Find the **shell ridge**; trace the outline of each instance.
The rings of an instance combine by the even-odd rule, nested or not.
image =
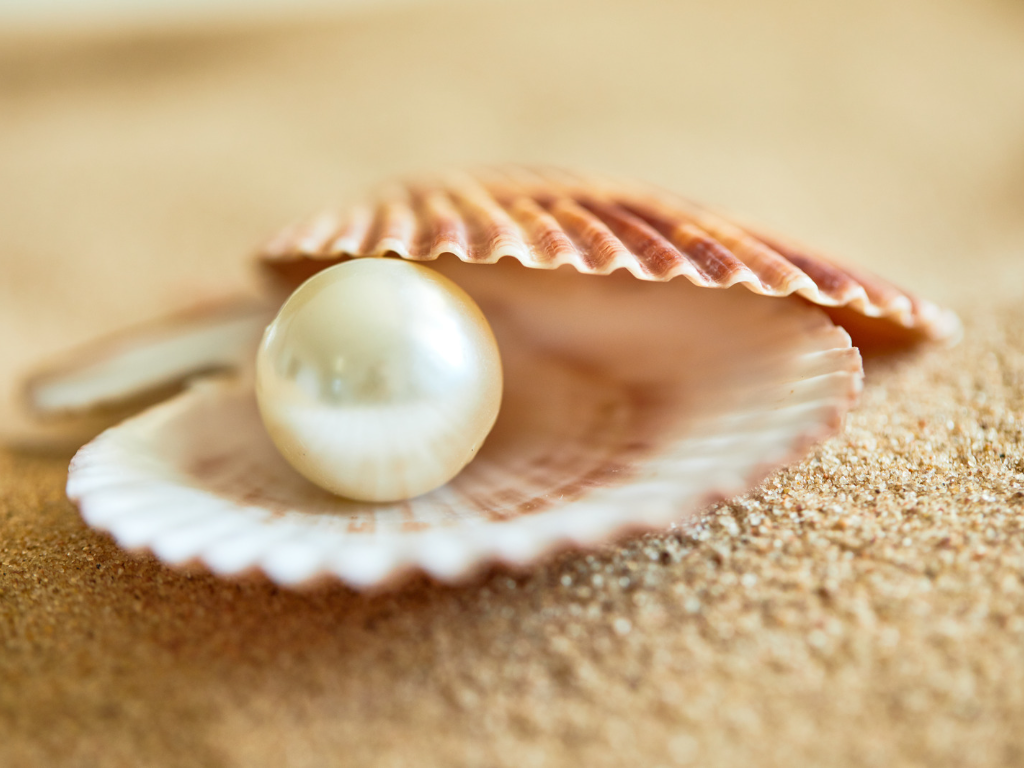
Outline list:
[[[517,223],[525,237],[524,241],[528,249],[528,259],[520,262],[525,266],[547,268],[552,268],[567,264],[580,263],[580,254],[576,245],[548,209],[552,198],[535,197],[529,188],[515,179],[500,177],[483,186],[498,205],[502,207],[509,217]]]
[[[501,251],[503,255],[511,255],[519,260],[528,262],[529,250],[521,228],[479,183],[468,176],[451,187],[450,193],[454,206],[468,218],[470,241],[469,261],[491,263],[496,260],[495,251]]]
[[[775,238],[751,232],[751,234],[772,250],[780,254],[810,279],[811,286],[796,292],[815,303],[825,306],[851,306],[869,317],[889,317],[906,326],[899,312],[873,302],[864,285],[856,277],[849,274],[845,269],[818,256],[799,251],[794,247],[783,244]]]
[[[418,227],[417,220],[409,200],[409,192],[403,187],[394,187],[383,194],[378,204],[372,235],[362,246],[361,251],[365,255],[382,256],[393,252],[403,258],[410,258]]]
[[[657,189],[647,189],[637,193],[641,202],[668,217],[688,219],[705,232],[711,242],[716,242],[727,250],[745,266],[750,273],[752,279],[740,278],[729,285],[738,283],[761,295],[786,296],[804,291],[803,295],[814,302],[814,297],[826,296],[826,306],[831,298],[822,293],[814,278],[770,242],[741,226],[733,224],[722,217],[677,195]]]
[[[647,222],[611,200],[607,201],[581,196],[576,200],[579,205],[597,217],[618,237],[625,243],[645,273],[656,279],[662,278],[683,263],[689,261],[700,284],[706,286],[710,282],[698,263],[696,263]]]
[[[747,287],[762,295],[777,296],[788,296],[803,289],[818,290],[814,279],[785,256],[747,230],[704,208],[672,196],[680,206],[679,210],[692,217],[695,223],[708,234],[710,238],[723,244],[746,265],[755,278],[758,288],[746,283]],[[669,206],[667,215],[673,215],[674,209]],[[657,198],[651,198],[650,202],[658,206]]]
[[[535,259],[539,263],[556,267],[565,264],[571,264],[579,261],[580,255],[576,246],[559,225],[557,221],[541,204],[529,197],[521,196],[511,201],[507,206],[510,213],[529,236],[529,240]]]
[[[330,240],[333,233],[339,225],[339,215],[333,211],[325,211],[314,217],[304,229],[300,236],[298,249],[305,254],[318,254]]]
[[[744,283],[761,288],[761,282],[753,271],[729,249],[728,244],[716,241],[711,235],[696,224],[686,219],[673,225],[665,219],[637,206],[626,203],[625,207],[635,215],[643,219],[660,232],[682,253],[694,263],[704,276],[707,284],[728,288],[738,283]]]
[[[351,208],[348,216],[320,257],[352,256],[360,254],[363,243],[367,241],[374,218],[374,211],[369,205],[358,205]]]
[[[738,283],[746,285],[756,293],[764,293],[766,286],[756,267],[762,254],[753,253],[749,243],[738,237],[723,237],[722,232],[709,227],[702,217],[693,215],[688,209],[668,208],[652,200],[638,200],[627,198],[626,206],[661,232],[683,252],[698,260],[709,280],[728,288]]]
[[[434,189],[414,189],[413,198],[417,209],[421,211],[426,220],[421,230],[421,241],[420,250],[427,259],[435,259],[443,253],[451,253],[461,260],[466,261],[469,253],[468,238],[465,225],[450,197],[442,191]]]
[[[578,270],[585,273],[606,274],[623,267],[641,279],[646,279],[646,273],[632,257],[632,253],[626,248],[605,223],[585,209],[576,201],[570,198],[560,197],[552,203],[549,212],[564,229],[575,245],[579,255]]]

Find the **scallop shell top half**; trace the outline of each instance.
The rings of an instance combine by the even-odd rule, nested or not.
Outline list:
[[[879,279],[709,212],[659,189],[562,172],[512,168],[394,185],[370,203],[323,214],[285,230],[261,252],[261,268],[271,279],[272,297],[260,302],[236,301],[169,319],[84,349],[27,380],[26,404],[42,435],[63,427],[86,429],[147,406],[104,432],[78,451],[69,470],[68,493],[90,525],[109,532],[125,547],[149,549],[168,563],[198,562],[225,576],[256,569],[289,586],[329,575],[356,587],[377,586],[415,569],[452,581],[491,561],[526,564],[557,548],[593,545],[624,533],[665,527],[695,514],[711,501],[741,493],[839,427],[861,388],[861,358],[840,322],[861,342],[879,347],[956,338],[960,327],[955,315]],[[401,503],[373,504],[342,500],[307,483],[276,453],[258,417],[250,372],[259,336],[287,292],[320,269],[345,259],[372,256],[423,260],[455,281],[477,301],[495,332],[505,367],[505,394],[497,424],[473,463],[441,489]]]

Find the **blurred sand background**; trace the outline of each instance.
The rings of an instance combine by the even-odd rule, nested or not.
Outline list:
[[[58,30],[0,27],[0,381],[9,395],[16,370],[64,346],[248,285],[251,248],[282,224],[394,174],[444,166],[509,161],[552,163],[645,178],[798,237],[876,270],[960,311],[968,330],[960,347],[869,361],[865,395],[844,433],[743,500],[716,508],[695,531],[632,541],[594,555],[568,555],[524,574],[496,572],[458,589],[417,581],[396,594],[367,597],[336,586],[305,595],[282,592],[263,582],[232,584],[129,556],[84,526],[62,494],[66,460],[0,451],[0,765],[304,766],[309,765],[1014,765],[1024,762],[1024,211],[1024,4],[1013,0],[878,0],[840,5],[798,0],[695,2],[507,2],[396,5],[241,22],[225,18]]]

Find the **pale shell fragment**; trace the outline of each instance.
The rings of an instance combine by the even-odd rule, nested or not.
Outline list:
[[[215,380],[201,384],[109,430],[80,451],[71,465],[67,490],[90,525],[110,532],[124,547],[147,548],[169,563],[200,562],[221,575],[257,569],[288,586],[331,574],[360,589],[383,584],[414,568],[444,580],[458,580],[490,560],[523,564],[559,547],[593,544],[620,533],[663,526],[698,511],[711,500],[740,493],[838,427],[860,388],[862,364],[847,335],[816,309],[799,302],[771,300],[745,291],[706,292],[685,281],[645,284],[624,273],[595,278],[569,270],[542,272],[507,262],[487,267],[442,259],[435,266],[462,286],[486,313],[502,351],[506,372],[505,402],[494,430],[475,461],[446,486],[416,499],[388,505],[348,502],[314,487],[292,470],[273,448],[257,416],[250,382]]]
[[[5,443],[31,449],[58,450],[74,448],[127,417],[182,390],[192,378],[251,367],[255,348],[264,329],[273,317],[277,307],[265,300],[233,295],[94,342],[53,363],[39,367],[24,381],[20,398],[24,407],[14,424],[4,423],[0,436]]]

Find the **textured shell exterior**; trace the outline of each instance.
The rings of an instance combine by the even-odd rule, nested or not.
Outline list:
[[[908,339],[955,340],[961,331],[956,315],[864,271],[851,269],[805,248],[729,220],[663,190],[643,185],[560,171],[513,167],[472,173],[451,173],[440,177],[390,186],[371,202],[325,213],[287,229],[266,246],[261,255],[268,271],[292,283],[321,268],[325,261],[390,254],[413,260],[433,260],[446,253],[471,263],[491,263],[508,256],[531,268],[552,269],[567,263],[583,274],[606,274],[622,268],[641,280],[666,281],[680,276],[701,287],[722,288],[740,285],[759,295],[781,297],[795,294],[823,307],[845,309],[844,320],[852,314],[882,320],[880,334],[903,333]]]
[[[848,335],[805,302],[772,300],[744,291],[704,291],[681,280],[662,283],[641,282],[624,272],[595,279],[568,269],[542,273],[509,261],[485,267],[445,257],[432,265],[468,291],[488,317],[502,351],[506,390],[498,422],[475,460],[450,483],[429,494],[394,504],[355,503],[332,496],[302,479],[275,451],[258,417],[251,384],[244,380],[208,380],[104,433],[78,453],[69,471],[68,492],[90,525],[110,532],[124,547],[149,549],[168,563],[198,562],[225,576],[258,569],[287,586],[333,575],[360,589],[385,584],[414,569],[444,580],[458,580],[490,561],[525,564],[554,549],[594,544],[627,532],[666,526],[694,514],[711,501],[744,492],[781,464],[799,458],[809,444],[832,433],[856,398],[862,378],[860,358]]]

